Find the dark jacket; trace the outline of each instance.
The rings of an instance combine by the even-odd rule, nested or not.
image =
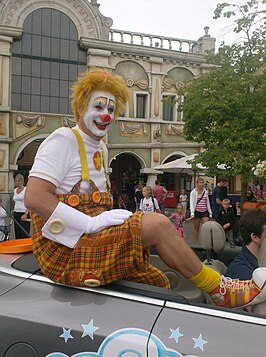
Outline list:
[[[141,199],[144,197],[142,193],[142,191],[138,190],[135,192],[135,197],[138,204],[140,204]]]
[[[241,251],[237,257],[230,263],[226,272],[225,276],[230,277],[234,279],[249,280],[252,278],[252,274],[254,270],[258,268],[258,261],[257,259],[250,251],[246,246],[243,246]]]
[[[223,226],[224,225],[227,223],[231,223],[230,224],[229,228],[225,229],[228,230],[233,229],[234,223],[235,225],[236,217],[235,213],[232,207],[228,207],[230,208],[226,211],[225,210],[223,207],[221,207],[217,217],[216,221]]]

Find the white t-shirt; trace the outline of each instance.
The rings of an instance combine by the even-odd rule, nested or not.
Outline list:
[[[183,194],[185,195],[181,194],[179,198],[180,198],[180,203],[182,203],[183,205],[183,203],[187,204],[187,198],[188,200],[187,194]]]
[[[5,218],[7,214],[3,207],[0,206],[0,226],[4,226],[6,225],[5,220]]]
[[[179,201],[182,205],[183,207],[183,211],[184,215],[186,213],[187,205],[187,201],[188,197],[187,199],[187,194],[181,194],[179,197]]]
[[[24,199],[26,190],[25,186],[22,191],[19,193],[17,193],[17,188],[14,189],[13,194],[13,201],[15,202],[14,209],[15,212],[24,213],[25,213],[27,209],[26,208],[24,204]]]
[[[150,197],[144,197],[140,202],[140,207],[139,209],[145,213],[150,213],[155,212],[159,209],[159,205],[157,199],[155,198],[154,197],[152,201],[152,198]],[[154,205],[153,203],[154,200]]]
[[[30,177],[33,176],[49,181],[56,186],[55,193],[61,193],[65,194],[70,192],[73,187],[81,178],[81,164],[77,139],[72,131],[68,128],[63,128],[63,127],[56,130],[47,138],[43,142],[40,146],[36,155],[33,166],[29,174]],[[76,126],[75,129],[77,129],[83,138],[89,169],[90,178],[97,186],[100,192],[107,192],[106,181],[106,176],[104,170],[103,160],[101,146],[103,150],[106,162],[108,162],[107,157],[108,153],[104,142],[95,140],[83,132]],[[80,189],[81,193],[89,193],[89,182],[82,182]]]
[[[62,127],[54,131],[40,146],[36,155],[34,163],[29,175],[35,177],[51,182],[56,188],[54,193],[61,193],[65,194],[70,192],[76,183],[80,181],[81,177],[81,162],[78,144],[76,137],[71,129]],[[71,207],[61,204],[59,213],[59,204],[42,229],[43,235],[47,238],[72,248],[74,247],[84,232],[84,214]],[[108,162],[106,145],[101,141],[95,140],[83,132],[76,125],[75,129],[80,133],[84,143],[89,170],[90,178],[101,192],[107,192],[106,174],[104,170],[102,148],[103,150],[106,163]],[[53,218],[58,218],[63,219],[65,226],[63,231],[59,234],[55,234],[50,231],[48,227],[49,223]],[[89,193],[90,184],[86,181],[81,183],[80,190],[81,193]],[[79,219],[83,220],[83,225],[79,223]]]

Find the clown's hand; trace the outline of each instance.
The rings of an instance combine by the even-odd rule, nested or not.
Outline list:
[[[106,211],[102,213],[95,217],[89,217],[89,221],[85,230],[85,234],[95,233],[100,231],[110,226],[120,225],[132,215],[132,212],[127,210],[120,209],[116,209],[114,210]]]

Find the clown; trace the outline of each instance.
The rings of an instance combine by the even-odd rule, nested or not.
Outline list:
[[[149,248],[154,246],[162,260],[171,268],[177,270],[203,291],[209,293],[215,303],[220,306],[237,307],[262,301],[266,299],[265,281],[266,277],[266,268],[260,268],[255,271],[252,280],[243,282],[229,280],[203,264],[180,236],[168,218],[161,214],[137,212],[133,214],[129,211],[121,209],[112,210],[109,182],[107,173],[108,155],[106,147],[102,139],[107,133],[117,116],[123,110],[131,94],[122,78],[99,69],[86,73],[78,79],[73,88],[72,99],[72,108],[77,124],[74,129],[60,128],[54,131],[40,146],[30,173],[26,191],[25,204],[32,211],[33,237],[33,251],[45,276],[56,282],[79,286],[92,286],[103,285],[119,279],[124,279],[169,288],[169,281],[163,273],[149,263]]]

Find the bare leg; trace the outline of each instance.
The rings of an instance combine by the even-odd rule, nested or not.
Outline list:
[[[208,222],[209,221],[209,217],[202,217],[201,221],[202,219],[202,224]]]
[[[250,281],[242,281],[240,286],[238,278],[236,282],[237,289],[230,278],[229,283],[226,278],[220,276],[217,272],[210,268],[203,265],[199,259],[192,250],[179,235],[177,230],[167,217],[160,214],[151,213],[143,215],[142,224],[142,238],[143,248],[146,249],[151,246],[155,247],[161,259],[171,268],[179,272],[204,292],[209,293],[215,304],[220,306],[229,307],[239,307],[245,305],[258,303],[266,300],[266,270],[262,271],[258,269],[255,270],[251,285]]]
[[[198,235],[200,223],[200,219],[195,218],[193,221],[194,227],[194,240],[196,244],[199,244],[199,240]]]
[[[169,267],[180,272],[186,278],[191,278],[200,272],[202,268],[202,264],[191,248],[187,244],[180,236],[177,230],[167,217],[154,213],[144,214],[142,221],[142,240],[144,249],[154,246],[160,257]]]

